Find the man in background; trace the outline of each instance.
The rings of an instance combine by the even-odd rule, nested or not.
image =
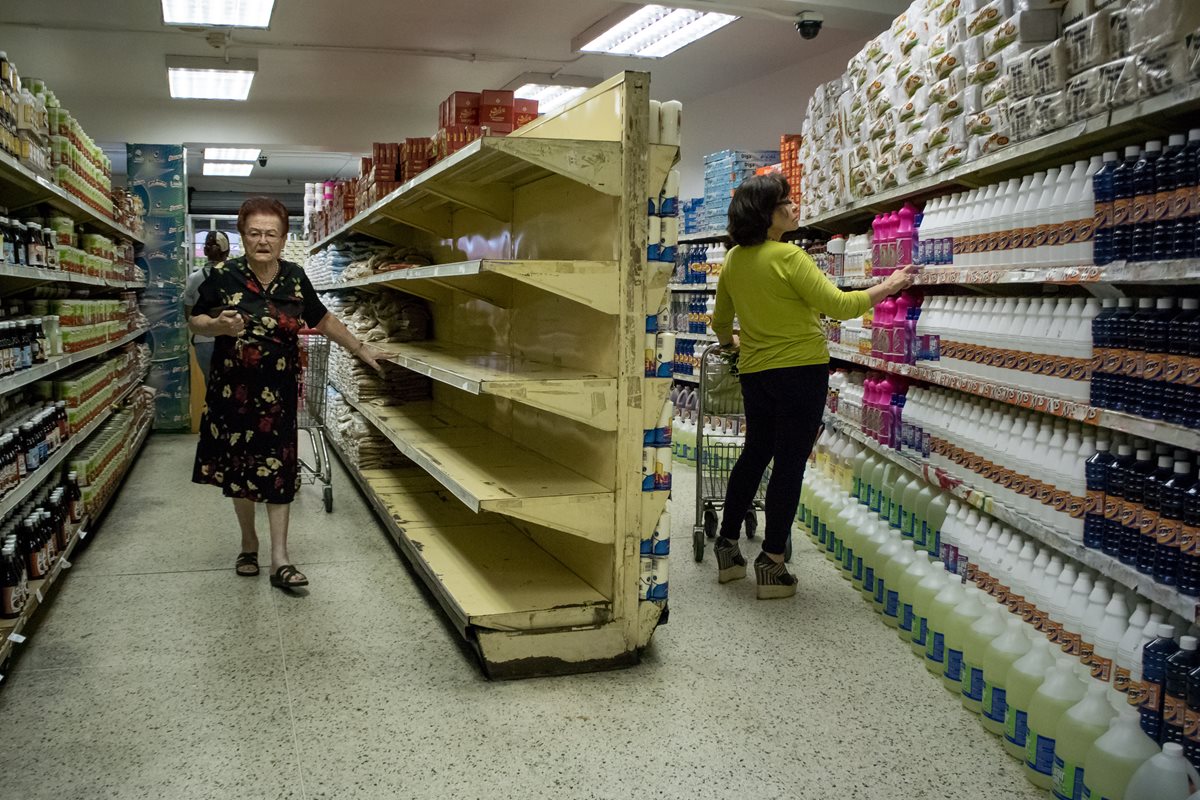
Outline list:
[[[206,266],[192,273],[188,278],[182,298],[185,308],[185,316],[190,319],[192,308],[198,300],[200,286],[208,276],[211,269],[214,265],[224,262],[229,257],[230,245],[227,234],[217,231],[208,231],[203,251],[207,260]],[[201,372],[207,382],[214,346],[214,338],[206,336],[194,335],[192,340]]]

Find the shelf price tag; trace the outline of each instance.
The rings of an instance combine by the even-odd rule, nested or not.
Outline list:
[[[27,639],[27,637],[19,633],[14,632],[9,634],[8,640],[16,644],[23,644]]]
[[[35,595],[38,602],[40,604],[44,602],[44,598],[40,589],[35,591]]]
[[[81,541],[87,538],[88,534],[89,533],[85,530],[81,528],[79,532],[79,537]]]
[[[61,561],[61,569],[65,570],[70,569],[72,565],[69,561],[64,558]]]

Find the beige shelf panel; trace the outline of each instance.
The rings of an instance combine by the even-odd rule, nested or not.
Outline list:
[[[663,408],[669,402],[670,391],[674,381],[669,378],[646,378],[643,383],[643,430],[650,430],[657,427]]]
[[[616,431],[616,379],[592,373],[524,360],[500,353],[455,344],[425,341],[413,343],[377,343],[376,347],[389,354],[388,360],[437,381],[473,394],[484,394],[502,397],[579,421],[605,431]]]
[[[512,307],[512,281],[524,283],[612,315],[618,314],[617,279],[617,261],[528,260],[490,260],[484,259],[421,267],[412,267],[336,284],[326,284],[316,287],[319,292],[385,286],[415,293],[413,282],[422,281],[454,290],[467,292],[504,308]]]
[[[309,249],[315,253],[336,239],[353,232],[361,232],[387,241],[391,239],[391,230],[398,224],[443,237],[453,236],[453,213],[466,208],[503,222],[513,221],[513,190],[553,175],[564,176],[615,198],[621,195],[621,143],[572,139],[548,139],[490,136],[477,140],[400,187]]]
[[[614,494],[610,490],[443,406],[430,402],[391,406],[351,403],[404,454],[474,512],[490,511],[525,520],[605,544],[615,542],[613,526]]]
[[[414,565],[433,580],[429,583],[460,626],[503,631],[532,631],[602,624],[610,619],[611,605],[608,600],[501,516],[475,513],[437,486],[422,469],[413,467],[387,470],[349,471],[388,522],[388,528]]]

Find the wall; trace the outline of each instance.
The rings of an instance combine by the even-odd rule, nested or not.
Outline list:
[[[705,155],[725,149],[761,150],[778,148],[780,134],[800,132],[808,100],[817,86],[842,74],[848,61],[871,38],[865,35],[844,45],[755,80],[717,93],[688,101],[684,106],[684,122],[680,164],[681,180],[680,197],[685,198],[703,196],[703,159]]]

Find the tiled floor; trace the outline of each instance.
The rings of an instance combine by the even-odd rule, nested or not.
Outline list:
[[[305,488],[293,509],[292,554],[313,583],[307,597],[292,597],[231,572],[239,541],[231,509],[214,489],[189,484],[192,437],[153,436],[98,535],[80,555],[0,692],[0,797],[24,800],[326,798],[734,798],[1041,798],[994,739],[936,682],[805,539],[797,541],[795,566],[803,588],[791,601],[757,602],[751,581],[719,587],[711,554],[699,565],[690,557],[694,473],[682,467],[676,473],[670,624],[661,628],[641,666],[621,672],[501,683],[487,683],[404,564],[344,473],[335,470],[335,513],[324,515],[317,491]]]

